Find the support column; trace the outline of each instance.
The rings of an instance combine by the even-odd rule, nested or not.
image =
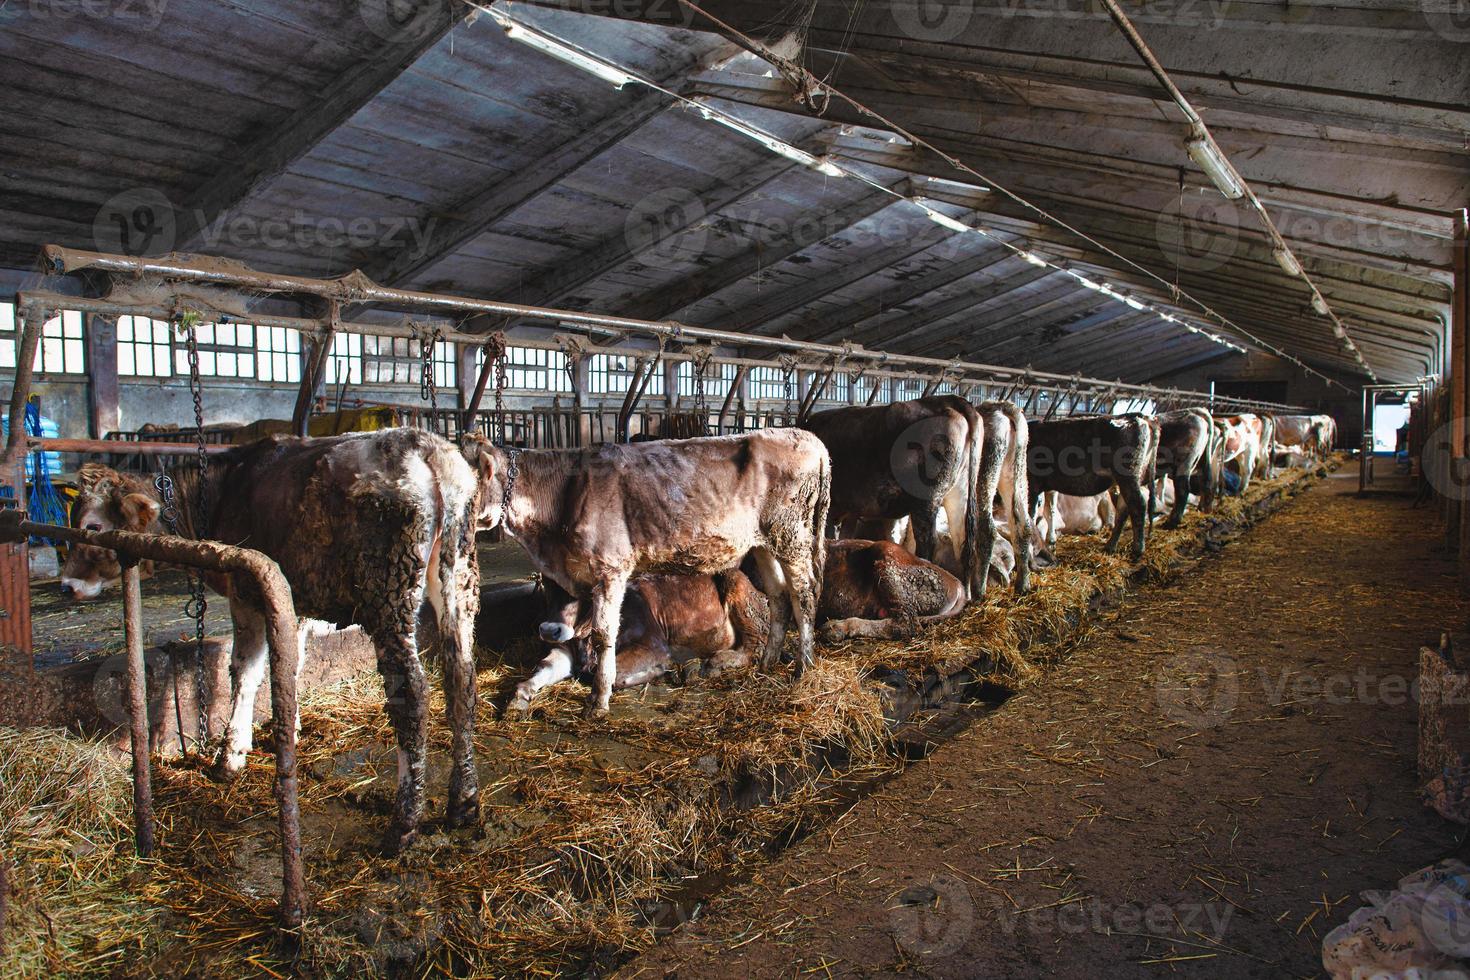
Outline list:
[[[117,346],[117,317],[93,314],[89,317],[85,332],[86,360],[89,370],[89,436],[99,439],[121,428]]]
[[[1453,431],[1453,441],[1451,465],[1456,468],[1450,484],[1457,488],[1470,463],[1470,434],[1467,430],[1467,421],[1470,417],[1470,342],[1470,276],[1470,229],[1467,225],[1468,210],[1462,210],[1457,221],[1453,262],[1453,287],[1451,317],[1451,415]],[[1462,493],[1457,501],[1459,509],[1458,531],[1460,588],[1462,594],[1470,596],[1470,520],[1466,519],[1467,502]]]

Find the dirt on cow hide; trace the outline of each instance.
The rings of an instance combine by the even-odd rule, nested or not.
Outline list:
[[[1062,565],[1038,574],[1036,592],[1020,600],[1001,588],[957,618],[901,642],[868,641],[821,649],[817,665],[793,686],[789,674],[739,670],[688,686],[651,685],[616,695],[609,721],[582,721],[583,687],[569,681],[544,691],[529,722],[500,722],[492,705],[503,703],[539,646],[481,654],[481,712],[476,737],[483,823],[477,829],[447,832],[439,826],[448,774],[448,733],[436,684],[430,726],[429,823],[417,845],[398,858],[383,858],[375,848],[392,807],[397,768],[379,680],[373,675],[305,695],[302,712],[301,799],[310,909],[298,960],[290,960],[271,942],[279,872],[269,739],[261,728],[246,772],[232,785],[210,782],[199,760],[158,761],[154,779],[160,825],[158,854],[147,863],[119,858],[113,887],[132,913],[110,917],[105,935],[86,934],[49,951],[48,972],[77,976],[420,975],[438,972],[475,975],[578,974],[610,968],[650,945],[685,913],[675,898],[692,880],[714,880],[772,844],[786,843],[902,766],[884,716],[896,675],[921,688],[925,679],[971,669],[1016,686],[1074,643],[1098,598],[1166,571],[1232,517],[1228,507],[1212,521],[1191,514],[1183,530],[1157,533],[1143,568],[1101,553],[1101,538],[1071,539],[1062,548]],[[25,899],[54,916],[66,915],[51,893],[33,892]],[[1252,488],[1253,502],[1307,477],[1295,475]],[[12,964],[0,953],[0,974]]]

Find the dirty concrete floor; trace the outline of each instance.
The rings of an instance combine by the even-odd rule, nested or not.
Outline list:
[[[914,973],[935,977],[1272,977],[1321,975],[1320,938],[1359,906],[1358,891],[1389,886],[1402,875],[1456,850],[1457,833],[1416,799],[1416,710],[1409,694],[1419,646],[1465,623],[1467,607],[1456,598],[1455,564],[1436,548],[1440,535],[1431,514],[1395,497],[1356,498],[1357,468],[1349,466],[1172,586],[1141,593],[1101,626],[1066,662],[826,827],[778,857],[622,971],[624,976],[773,977]]]

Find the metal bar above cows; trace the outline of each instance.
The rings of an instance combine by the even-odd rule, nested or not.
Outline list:
[[[71,274],[87,269],[138,277],[145,276],[272,294],[309,295],[342,303],[371,304],[420,310],[458,317],[483,315],[541,320],[593,332],[640,334],[682,342],[699,341],[735,347],[754,347],[857,359],[885,359],[890,363],[920,369],[952,369],[964,380],[1009,381],[1028,374],[1033,381],[1065,386],[1078,380],[1075,376],[914,355],[887,354],[853,345],[835,345],[698,327],[670,320],[659,321],[535,306],[382,286],[357,270],[334,280],[255,271],[239,263],[195,262],[175,255],[155,258],[118,255],[48,245],[43,248],[44,267],[52,274]],[[1159,397],[1166,389],[1086,378],[1088,386],[1110,384],[1143,398]],[[1294,411],[1297,407],[1260,402],[1252,404],[1266,410]],[[1191,392],[1189,396],[1200,404],[1221,401],[1204,392]]]

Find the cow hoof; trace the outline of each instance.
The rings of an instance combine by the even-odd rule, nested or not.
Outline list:
[[[418,828],[403,829],[395,825],[385,831],[380,844],[380,850],[385,857],[396,857],[410,848],[418,836]]]
[[[1172,530],[1180,527],[1180,522],[1171,521],[1167,521],[1161,524],[1161,528]]]
[[[236,756],[220,754],[206,772],[208,776],[213,782],[226,783],[236,781],[244,771],[246,766],[246,758],[244,754]]]
[[[502,710],[502,719],[508,721],[520,721],[529,719],[531,712],[531,705],[529,700],[521,697],[517,697],[507,704]]]
[[[445,824],[453,829],[461,828],[477,823],[479,819],[479,805],[477,796],[457,803],[452,803],[447,807]]]
[[[584,706],[582,715],[585,720],[594,721],[599,721],[607,719],[610,714],[610,708],[593,703],[590,703]]]

